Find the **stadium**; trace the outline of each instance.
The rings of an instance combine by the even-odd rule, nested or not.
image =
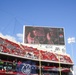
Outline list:
[[[72,72],[73,65],[74,65],[72,60],[69,54],[66,53],[65,37],[64,32],[64,28],[62,28],[42,27],[28,26],[24,26],[23,33],[24,38],[23,39],[23,43],[16,42],[10,41],[10,40],[0,36],[0,75],[73,75]]]

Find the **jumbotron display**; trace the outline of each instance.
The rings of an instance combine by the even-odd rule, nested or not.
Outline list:
[[[24,43],[29,44],[48,44],[51,45],[49,44],[54,45],[65,45],[64,36],[64,29],[62,28],[58,28],[44,27],[39,27],[29,26],[25,26],[24,30],[25,28],[24,35]]]

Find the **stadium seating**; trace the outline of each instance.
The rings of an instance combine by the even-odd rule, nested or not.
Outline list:
[[[65,63],[73,63],[70,57],[66,55],[62,55],[54,53],[41,50],[39,50],[36,48],[30,47],[20,44],[18,44],[14,42],[8,40],[0,37],[0,52],[11,54],[11,55],[24,56],[28,58],[35,59],[36,59],[40,60],[38,59],[43,60],[54,61],[58,62],[59,61]]]

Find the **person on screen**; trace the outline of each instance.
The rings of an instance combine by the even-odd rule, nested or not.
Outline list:
[[[27,38],[27,42],[30,44],[44,44],[45,38],[44,39],[45,36],[43,32],[42,33],[42,29],[38,29],[34,28],[33,30],[28,33]]]
[[[29,44],[33,44],[34,42],[34,37],[35,37],[32,31],[28,33],[27,37],[27,41]]]
[[[37,44],[44,44],[45,39],[45,35],[44,30],[43,28],[38,28],[34,30],[33,31],[35,37],[34,38],[34,43]]]
[[[46,35],[47,40],[47,44],[54,44],[53,39],[53,32],[52,31],[48,31]]]
[[[32,30],[28,32],[27,39],[27,43],[32,44],[38,44],[39,42],[37,32],[37,30],[33,28]]]

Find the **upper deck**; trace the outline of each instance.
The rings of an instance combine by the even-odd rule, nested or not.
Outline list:
[[[41,67],[41,71],[42,69],[44,73],[45,70],[45,72],[47,71],[52,72],[52,71],[56,72],[60,72],[60,71],[65,73],[63,74],[61,75],[65,75],[64,74],[67,75],[65,74],[66,70],[68,72],[70,72],[71,67],[73,66],[73,62],[71,58],[67,54],[65,55],[54,53],[41,50],[39,50],[36,48],[30,47],[20,44],[18,44],[14,42],[7,40],[9,39],[5,39],[1,37],[0,38],[0,56],[1,62],[5,63],[3,65],[3,68],[1,67],[1,70],[0,70],[2,74],[2,75],[5,74],[3,75],[8,74],[8,75],[10,74],[14,74],[12,75],[16,74],[18,74],[16,73],[20,71],[16,69],[16,72],[13,71],[13,65],[14,67],[13,62],[15,59],[18,66],[18,62],[21,61],[24,66],[25,63],[23,62],[31,61],[31,64],[29,63],[31,66],[32,68],[32,65],[36,65],[35,66],[38,73]],[[3,70],[4,67],[8,67],[9,71],[6,70],[8,69]],[[32,62],[34,63],[36,64],[32,64]],[[8,63],[8,64],[7,66],[6,63]],[[12,64],[9,65],[9,63],[10,63]],[[8,72],[11,71],[13,72]],[[2,66],[1,64],[0,67],[1,66]],[[16,65],[15,67],[17,67]]]

